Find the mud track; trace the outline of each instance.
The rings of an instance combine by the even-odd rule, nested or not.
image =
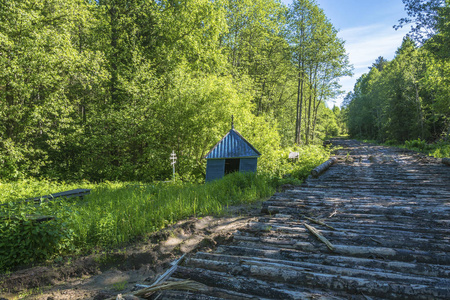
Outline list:
[[[440,160],[398,149],[365,144],[354,141],[337,139],[332,141],[333,145],[342,147],[337,153],[338,162],[317,179],[310,178],[299,188],[275,194],[271,199],[263,203],[263,215],[243,229],[233,234],[233,243],[219,247],[213,253],[199,252],[189,258],[172,276],[173,280],[192,279],[208,286],[207,291],[200,293],[170,291],[158,296],[162,299],[450,299],[450,167],[442,164]],[[311,226],[331,243],[331,249],[310,232],[305,224]]]

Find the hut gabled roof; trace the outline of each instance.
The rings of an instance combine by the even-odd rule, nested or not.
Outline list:
[[[233,128],[210,150],[210,152],[204,157],[207,159],[219,159],[230,158],[253,157],[259,157],[261,154],[238,132]]]

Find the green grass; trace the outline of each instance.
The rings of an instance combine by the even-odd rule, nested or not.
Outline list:
[[[419,139],[415,139],[417,140],[406,141],[404,145],[401,145],[404,147],[408,149],[427,154],[427,155],[436,157],[437,158],[441,158],[450,157],[450,143],[448,142],[441,141],[434,143],[430,144],[426,143],[426,141]]]
[[[168,225],[191,216],[219,215],[228,206],[243,203],[249,203],[268,196],[275,190],[269,185],[266,177],[252,174],[234,173],[221,180],[202,185],[185,183],[173,184],[125,185],[116,188],[102,187],[94,190],[91,195],[87,197],[85,205],[72,206],[71,227],[74,231],[76,247],[80,249],[98,246],[107,247],[115,247],[131,240],[136,237],[145,235],[163,228]]]
[[[14,202],[29,198],[46,195],[79,188],[89,188],[91,189],[97,186],[97,185],[87,182],[74,182],[70,183],[53,181],[46,179],[39,180],[31,178],[18,181],[8,182],[0,182],[0,204],[5,203],[12,201]]]
[[[88,253],[94,249],[104,249],[117,247],[161,229],[168,225],[191,216],[219,215],[224,212],[227,206],[253,202],[271,195],[274,191],[267,176],[250,173],[235,173],[208,184],[172,183],[141,184],[137,183],[106,183],[98,185],[85,185],[93,189],[91,194],[83,199],[60,200],[44,203],[37,207],[32,204],[20,202],[12,202],[0,207],[0,215],[5,221],[0,223],[0,269],[4,270],[22,264],[26,264],[60,255]],[[54,220],[39,223],[32,221],[32,216],[57,216]],[[13,188],[21,185],[21,183],[6,185]],[[64,184],[57,189],[69,187]]]
[[[95,250],[116,248],[148,235],[180,220],[193,216],[219,215],[224,213],[230,205],[249,204],[272,195],[278,186],[285,183],[300,184],[313,168],[328,159],[329,152],[318,145],[288,149],[274,159],[276,174],[266,172],[263,168],[258,175],[251,173],[234,173],[226,176],[222,179],[205,184],[185,183],[180,181],[173,183],[151,183],[147,184],[130,182],[107,182],[96,184],[86,182],[74,183],[60,183],[48,180],[25,180],[0,184],[0,197],[6,205],[0,206],[0,246],[0,270],[6,270],[22,265],[69,254],[86,254]],[[24,199],[68,190],[77,188],[92,188],[91,194],[82,199],[64,199],[42,203],[38,206],[20,201]],[[300,156],[296,163],[287,159],[289,150],[299,152]],[[36,216],[53,216],[57,218],[44,222],[37,222],[32,219]]]

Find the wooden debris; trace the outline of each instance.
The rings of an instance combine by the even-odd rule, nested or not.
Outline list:
[[[200,291],[204,291],[207,289],[205,285],[191,280],[182,280],[184,281],[166,282],[157,284],[153,284],[150,286],[141,290],[140,290],[130,294],[134,296],[139,297],[146,299],[149,299],[154,292],[166,290],[179,290]]]
[[[322,221],[311,218],[304,216],[304,218],[310,221],[319,225],[320,225],[324,226],[333,230],[337,230],[335,228],[331,226],[326,224],[323,222]]]
[[[370,238],[371,240],[379,244],[381,244],[383,243],[371,237]]]
[[[149,299],[155,292],[159,291],[176,289],[177,290],[202,291],[207,290],[207,287],[203,284],[190,280],[186,280],[170,282],[166,282],[170,277],[176,270],[179,264],[184,260],[186,253],[178,259],[171,263],[172,267],[170,268],[160,276],[158,278],[154,283],[148,286],[144,285],[135,285],[141,288],[140,290],[130,293],[124,295],[120,294],[110,299],[124,299],[128,296],[129,297],[138,297],[146,299]]]
[[[450,166],[450,158],[442,158],[442,163],[447,165]]]
[[[178,266],[184,259],[186,255],[186,253],[185,253],[178,259],[171,263],[172,267],[170,268],[157,279],[150,287],[153,286],[157,285],[165,281],[174,273]]]
[[[305,227],[314,235],[321,241],[332,251],[334,251],[334,246],[323,236],[313,227],[307,224],[304,224]]]
[[[328,169],[334,164],[337,162],[337,158],[335,157],[333,157],[328,160],[312,170],[311,173],[311,174],[313,177],[317,177]]]
[[[30,221],[36,222],[39,223],[48,221],[56,219],[56,217],[54,216],[47,216],[41,215],[43,216],[35,215],[27,215],[26,218]],[[0,215],[0,219],[6,220],[10,219],[11,220],[21,220],[22,218],[17,217],[19,216],[8,216]]]

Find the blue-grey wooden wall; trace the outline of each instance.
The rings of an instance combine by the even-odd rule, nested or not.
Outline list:
[[[256,172],[257,170],[257,158],[241,158],[240,160],[240,164],[239,171],[242,172]]]
[[[206,177],[205,181],[207,182],[222,178],[225,172],[225,159],[208,159],[207,162],[206,173]],[[239,171],[242,172],[257,172],[257,158],[241,158],[240,160]]]
[[[208,182],[214,180],[219,179],[223,177],[225,172],[225,159],[208,159],[207,162],[206,173],[206,177],[205,181]]]

